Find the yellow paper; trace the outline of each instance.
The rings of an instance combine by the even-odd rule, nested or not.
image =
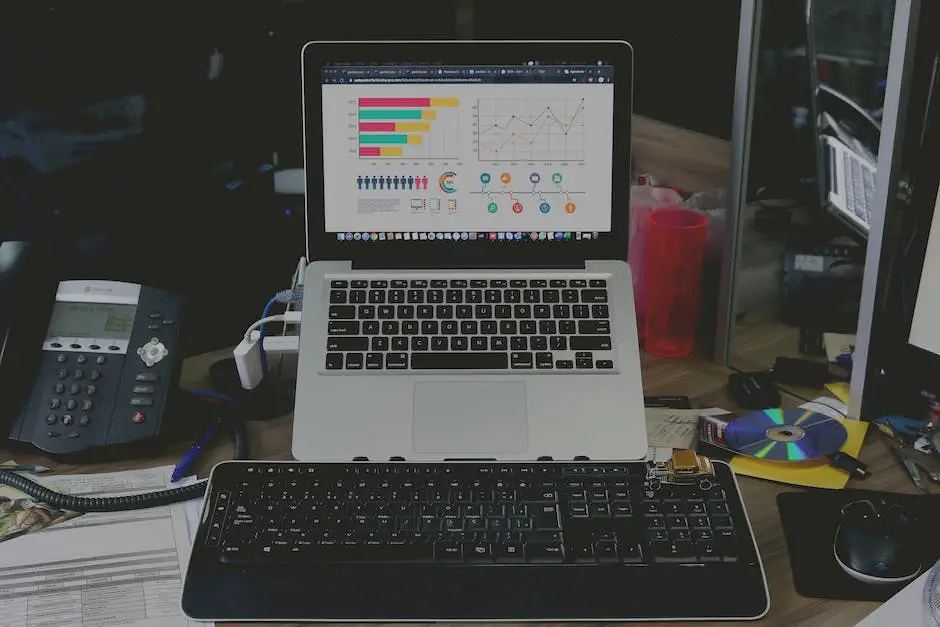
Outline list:
[[[849,404],[850,390],[849,382],[833,382],[825,385],[826,389],[842,402],[848,405]]]
[[[802,486],[832,489],[844,489],[849,477],[847,472],[832,466],[827,459],[793,462],[771,461],[736,455],[729,464],[736,473],[763,479]],[[861,421],[835,418],[845,426],[848,433],[846,443],[840,450],[855,458],[859,455],[869,423]]]

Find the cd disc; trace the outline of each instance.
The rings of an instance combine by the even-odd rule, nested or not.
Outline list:
[[[739,417],[730,422],[725,430],[725,440],[729,447],[742,454],[763,459],[781,461],[801,461],[821,458],[839,450],[848,438],[846,428],[837,420],[826,415],[804,410],[768,409]]]

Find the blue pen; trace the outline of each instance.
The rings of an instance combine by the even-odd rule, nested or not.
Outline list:
[[[176,482],[183,478],[189,471],[199,456],[204,446],[208,443],[215,431],[216,424],[212,424],[202,437],[200,437],[184,455],[174,469],[171,478],[171,482]]]

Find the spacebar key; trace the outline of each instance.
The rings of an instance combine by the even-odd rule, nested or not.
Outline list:
[[[508,369],[508,353],[494,352],[455,352],[451,353],[437,352],[412,352],[411,357],[411,369]]]

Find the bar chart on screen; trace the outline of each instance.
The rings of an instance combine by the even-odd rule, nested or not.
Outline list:
[[[448,97],[367,97],[354,100],[355,120],[356,137],[350,137],[351,150],[356,150],[360,159],[458,159],[460,154],[459,139],[459,99]]]

